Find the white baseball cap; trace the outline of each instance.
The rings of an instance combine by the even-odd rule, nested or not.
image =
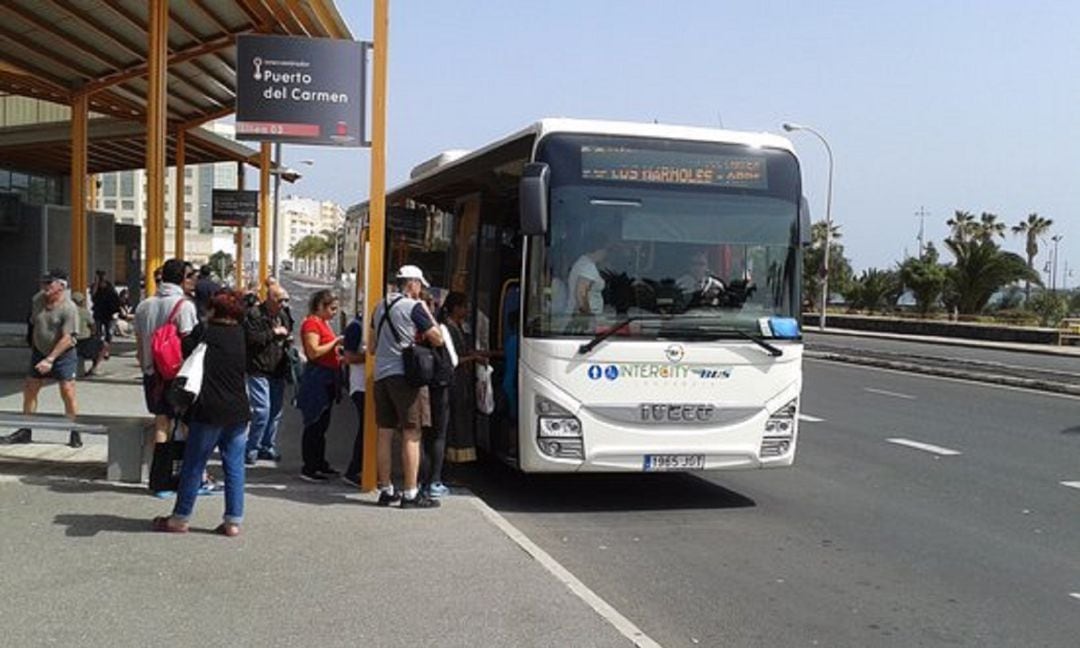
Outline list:
[[[418,279],[425,288],[430,287],[429,283],[425,278],[421,269],[415,265],[404,265],[397,271],[396,279],[400,280],[405,279]]]

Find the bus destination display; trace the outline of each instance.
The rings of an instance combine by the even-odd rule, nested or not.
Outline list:
[[[581,147],[581,178],[586,180],[694,185],[756,189],[767,189],[766,159],[747,156],[714,155],[682,152],[585,145]]]

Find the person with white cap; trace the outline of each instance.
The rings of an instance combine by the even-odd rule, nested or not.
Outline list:
[[[420,388],[406,381],[403,353],[406,348],[419,342],[438,347],[445,343],[434,317],[420,298],[421,290],[430,286],[420,268],[414,265],[403,265],[396,274],[398,291],[392,293],[377,306],[372,320],[375,336],[374,398],[378,430],[377,461],[378,504],[383,507],[399,501],[401,508],[436,508],[440,503],[419,492],[418,481],[420,464],[421,416],[419,397]],[[394,432],[400,430],[402,434],[403,493],[397,493],[391,480],[391,455]]]
[[[41,291],[35,294],[32,300],[29,339],[31,350],[31,360],[23,391],[23,413],[28,415],[36,412],[39,392],[46,379],[53,379],[59,382],[59,389],[67,418],[74,420],[77,414],[75,380],[78,361],[75,348],[78,334],[79,314],[68,293],[68,278],[65,271],[56,269],[45,274],[41,280]],[[22,428],[0,439],[0,444],[12,444],[29,443],[33,440],[30,428]],[[70,431],[69,445],[77,448],[83,446],[79,432]]]

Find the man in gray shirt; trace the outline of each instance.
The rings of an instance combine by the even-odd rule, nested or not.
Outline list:
[[[23,413],[28,415],[36,412],[38,394],[46,379],[58,380],[60,394],[63,401],[67,418],[74,420],[77,412],[75,378],[78,361],[75,349],[79,315],[67,292],[68,286],[67,274],[62,270],[52,270],[41,278],[41,290],[32,299],[30,326],[31,356],[30,367],[23,389]],[[23,428],[7,436],[0,438],[0,444],[30,443],[32,439],[31,429]],[[83,446],[78,432],[71,431],[68,444],[75,448]]]
[[[442,346],[444,342],[439,328],[424,303],[419,300],[422,288],[429,285],[420,268],[412,264],[399,268],[396,278],[400,292],[392,293],[377,306],[371,323],[376,332],[374,402],[378,429],[377,450],[377,480],[380,493],[378,503],[382,507],[400,500],[402,508],[435,508],[439,502],[419,493],[418,480],[420,461],[421,415],[419,397],[420,388],[410,385],[405,378],[403,350],[421,340],[432,346]],[[396,430],[402,431],[403,494],[396,494],[391,480],[391,454],[393,435]]]

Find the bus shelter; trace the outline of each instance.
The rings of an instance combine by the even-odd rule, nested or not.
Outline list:
[[[175,165],[177,190],[183,191],[185,164],[230,160],[257,165],[260,171],[260,284],[266,281],[270,226],[269,183],[272,166],[269,143],[263,142],[257,152],[198,128],[235,111],[237,66],[236,37],[245,34],[271,34],[310,38],[353,39],[332,0],[96,0],[75,3],[59,0],[7,0],[0,5],[0,92],[71,106],[70,124],[0,129],[0,159],[5,164],[50,171],[66,171],[70,181],[71,229],[71,279],[74,286],[87,285],[87,203],[94,185],[88,176],[108,170],[145,168],[147,173],[147,207],[144,270],[147,292],[153,292],[153,270],[163,262],[165,219],[165,167]],[[182,202],[177,200],[176,255],[183,256]]]

